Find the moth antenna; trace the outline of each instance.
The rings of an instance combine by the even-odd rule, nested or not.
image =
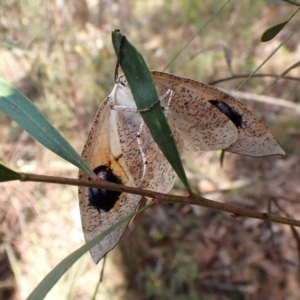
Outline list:
[[[121,57],[122,53],[122,49],[124,45],[124,42],[126,38],[123,34],[122,36],[119,47],[117,62],[115,68],[114,78],[114,82],[117,83],[118,77],[119,77],[118,72],[120,64]]]

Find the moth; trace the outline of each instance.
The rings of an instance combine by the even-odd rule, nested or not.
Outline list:
[[[151,71],[152,76],[160,98],[160,102],[171,128],[180,154],[185,150],[192,151],[198,151],[223,150],[248,156],[284,155],[284,151],[266,125],[234,98],[212,86],[193,80],[157,71]],[[173,186],[176,174],[156,144],[136,107],[131,91],[124,76],[119,76],[111,93],[100,106],[90,131],[82,153],[83,158],[101,179],[134,187],[138,187],[160,192],[167,193]],[[82,224],[84,236],[87,242],[135,211],[142,196],[130,194],[114,192],[102,189],[79,187],[79,200]],[[128,223],[121,226],[89,251],[95,263],[99,262],[102,257],[116,246]],[[87,175],[80,171],[79,179],[88,179]]]

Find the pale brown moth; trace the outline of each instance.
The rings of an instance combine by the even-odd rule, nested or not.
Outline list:
[[[151,73],[159,95],[161,103],[175,138],[180,154],[183,150],[196,151],[222,150],[249,156],[283,155],[284,151],[266,125],[234,98],[212,86],[193,80],[153,70]],[[155,191],[167,193],[172,188],[176,176],[174,171],[157,146],[138,112],[129,87],[124,76],[120,76],[117,81],[112,92],[100,106],[84,147],[82,157],[90,166],[100,178],[130,186],[143,188]],[[83,187],[79,187],[79,199],[82,224],[85,240],[88,241],[135,211],[142,196]],[[89,251],[95,263],[116,246],[128,224],[124,224]],[[88,179],[87,175],[79,171],[79,178]]]

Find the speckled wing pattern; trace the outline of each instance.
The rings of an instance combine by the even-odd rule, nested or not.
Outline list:
[[[185,149],[193,151],[206,150],[223,150],[250,156],[260,156],[278,154],[284,154],[284,152],[266,125],[256,117],[239,102],[229,95],[207,84],[157,71],[152,71],[152,76],[155,84],[180,153]],[[101,105],[97,113],[83,150],[82,156],[92,169],[103,165],[110,169],[121,181],[124,185],[149,189],[154,191],[167,193],[173,186],[176,174],[154,141],[146,125],[141,126],[143,117],[136,111],[136,106],[129,87],[124,76],[120,76],[112,92]],[[79,187],[79,200],[83,230],[86,242],[90,240],[135,211],[141,197],[136,195],[121,193],[113,208],[107,211],[96,209],[90,205],[89,196],[89,187]],[[108,252],[116,246],[127,225],[124,224],[89,251],[96,264]],[[79,178],[87,180],[87,175],[79,171]],[[146,168],[142,156],[142,152],[147,161]],[[126,109],[115,109],[121,107]]]
[[[93,170],[98,166],[104,165],[111,169],[121,180],[124,185],[131,186],[136,186],[134,181],[130,173],[127,168],[122,152],[120,139],[118,135],[118,129],[116,120],[120,112],[111,110],[111,105],[114,105],[114,98],[115,88],[111,95],[109,95],[101,105],[97,113],[83,150],[82,157],[86,161]],[[98,210],[89,205],[89,188],[85,187],[79,187],[79,200],[81,217],[84,236],[87,242],[130,214],[135,211],[141,197],[137,195],[122,193],[112,209],[108,211]],[[101,258],[108,252],[115,247],[128,224],[124,224],[115,231],[90,250],[91,255],[95,263],[98,263]],[[79,176],[80,179],[88,179],[87,175],[80,171]],[[122,126],[123,118],[118,121],[118,126]],[[128,141],[132,138],[128,136]]]
[[[122,123],[124,126],[119,123],[119,135],[122,140],[121,146],[123,155],[130,173],[132,175],[137,186],[148,189],[167,193],[173,186],[176,176],[175,172],[153,139],[146,125],[144,125],[140,134],[140,138],[141,148],[147,160],[146,171],[143,177],[143,163],[140,151],[136,141],[142,118],[136,111],[133,112],[123,111],[119,118],[125,119]],[[121,76],[118,80],[115,106],[129,107],[136,110],[136,106],[131,92],[124,76]],[[183,148],[183,144],[178,132],[174,132],[174,136],[179,152],[181,152]],[[128,135],[135,138],[129,142],[126,138]],[[143,178],[141,183],[142,176]]]
[[[142,117],[135,111],[129,111],[113,109],[111,108],[126,107],[136,110],[135,103],[128,87],[119,82],[115,86],[112,92],[104,101],[101,105],[97,113],[83,150],[82,156],[92,169],[103,165],[110,169],[121,180],[122,184],[129,186],[145,188],[161,192],[168,192],[173,185],[176,176],[174,171],[152,138],[147,127],[143,126],[141,131]],[[85,187],[79,187],[79,202],[83,231],[86,243],[117,222],[123,219],[135,211],[140,200],[141,196],[123,193],[119,196],[118,200],[110,211],[98,210],[90,205],[89,196],[89,188]],[[108,252],[115,247],[123,233],[128,223],[125,223],[90,250],[91,255],[95,263],[98,263],[101,258]],[[144,164],[141,153],[141,148],[147,160],[147,166],[144,175],[143,172]],[[87,175],[80,171],[79,176],[80,179],[88,179]],[[137,141],[138,131],[140,136],[140,147]],[[175,137],[180,145],[179,139],[176,133]]]
[[[168,118],[184,137],[184,149],[196,151],[203,150],[212,150],[223,149],[226,151],[244,155],[255,156],[262,156],[279,154],[284,156],[284,152],[276,139],[264,123],[260,120],[242,104],[231,96],[223,92],[212,86],[196,81],[157,71],[151,71],[155,85],[160,93],[164,93],[170,88],[174,93],[168,112]],[[227,116],[219,110],[219,114],[215,112],[216,106],[212,109],[213,103],[217,101],[226,105],[233,112],[240,117],[237,125],[235,123],[235,130],[219,116],[220,112],[228,120]],[[207,146],[202,144],[203,138]],[[210,131],[204,136],[208,128]],[[221,135],[225,139],[219,139]]]

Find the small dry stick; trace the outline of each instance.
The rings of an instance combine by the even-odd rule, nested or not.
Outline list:
[[[20,173],[22,177],[21,181],[29,181],[53,183],[80,186],[93,187],[128,193],[135,194],[157,199],[162,203],[172,203],[191,204],[222,211],[228,212],[238,217],[242,216],[278,223],[300,227],[300,221],[298,220],[278,216],[232,205],[210,200],[193,193],[192,198],[190,195],[186,197],[160,193],[148,190],[138,188],[130,187],[101,180],[96,182],[94,181],[80,180],[69,178],[58,177],[24,173]]]

